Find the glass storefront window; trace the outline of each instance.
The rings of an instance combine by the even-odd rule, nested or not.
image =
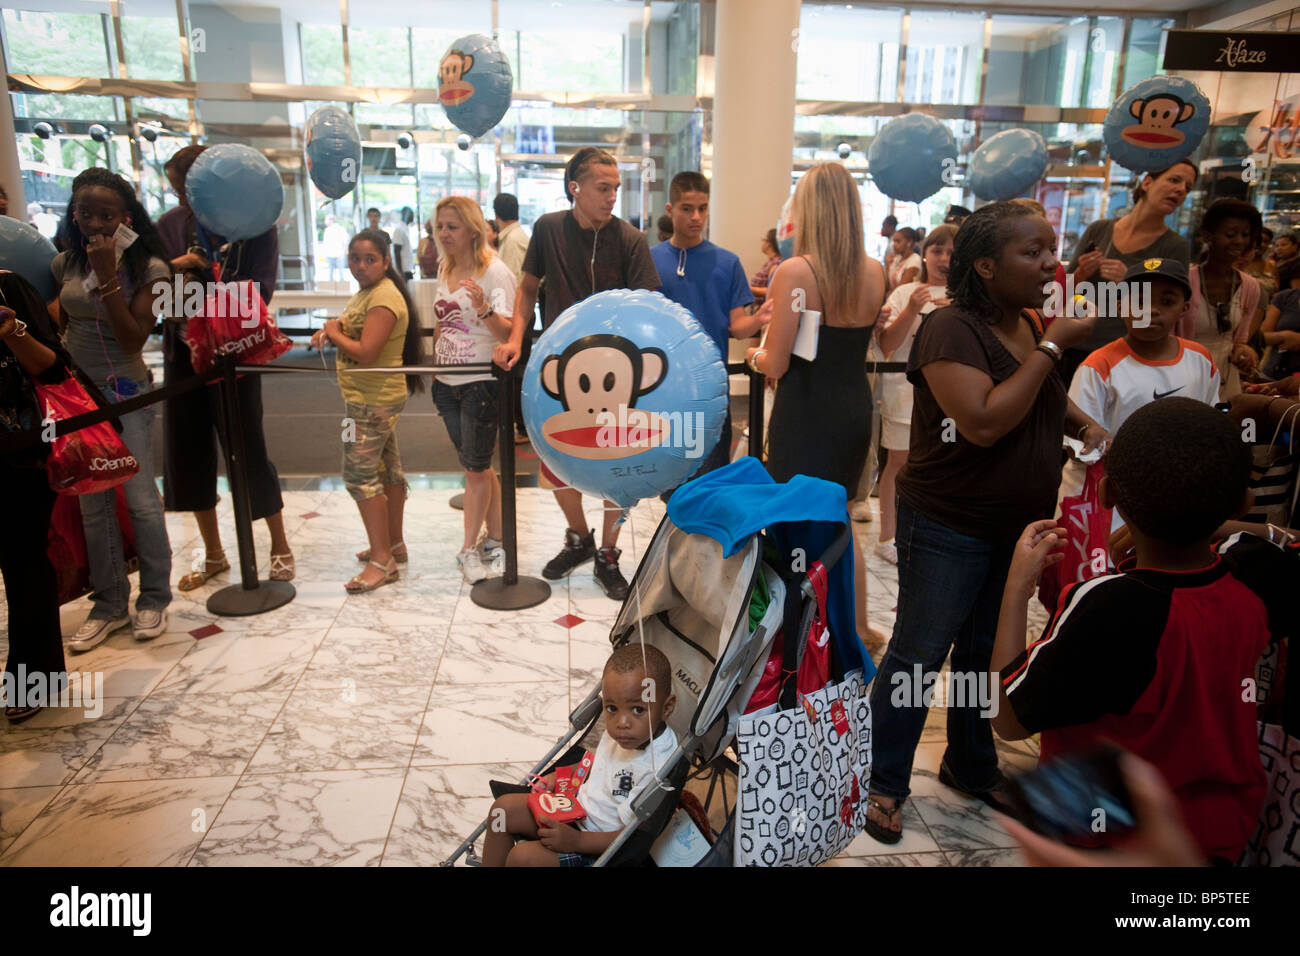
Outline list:
[[[499,25],[503,33],[514,30],[518,53],[515,86],[519,90],[585,93],[641,92],[645,45],[644,26],[644,3],[638,0],[556,0],[543,4],[530,0],[500,0]]]
[[[119,121],[121,114],[118,98],[75,94],[52,94],[12,93],[12,100],[15,117],[26,117],[34,119],[55,120],[62,119],[106,122]]]
[[[410,32],[405,28],[354,27],[349,30],[348,38],[352,81],[353,86],[409,87],[412,83]],[[440,55],[421,50],[420,59],[435,59]]]
[[[984,103],[994,105],[1039,105],[1078,106],[1084,83],[1084,71],[1091,36],[1086,18],[1043,17],[995,14],[993,18]]]
[[[1123,80],[1121,86],[1125,89],[1141,80],[1164,72],[1160,67],[1163,59],[1165,40],[1165,31],[1174,27],[1174,20],[1166,18],[1153,19],[1136,17],[1132,19]]]
[[[303,80],[306,85],[343,85],[345,81],[343,54],[342,31],[339,25],[314,24],[302,23],[300,29]]]
[[[845,9],[805,4],[801,11],[798,40],[796,98],[893,102],[897,100],[898,60],[901,39],[902,9]]]
[[[4,9],[3,14],[7,45],[6,54],[9,71],[16,73],[100,77],[116,75],[115,65],[110,71],[109,44],[110,29],[108,16],[92,14],[59,13]]]
[[[1090,30],[1086,60],[1088,64],[1083,105],[1092,108],[1108,108],[1115,99],[1117,72],[1123,41],[1124,19],[1117,17],[1095,17]]]
[[[185,78],[179,43],[179,32],[175,15],[171,17],[123,17],[122,22],[123,44],[128,75],[132,78],[143,79],[180,81]]]
[[[920,103],[973,104],[978,102],[978,88],[983,57],[985,16],[981,13],[964,13],[913,10],[911,14],[907,45],[904,102]]]

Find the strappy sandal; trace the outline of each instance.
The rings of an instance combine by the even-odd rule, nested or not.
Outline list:
[[[283,554],[271,553],[270,558],[271,571],[268,577],[272,580],[288,582],[293,580],[296,570],[293,552]]]
[[[32,717],[41,712],[44,708],[40,705],[29,705],[27,706],[13,706],[5,708],[5,716],[8,721],[13,724],[20,723]]]
[[[186,574],[180,580],[177,585],[179,591],[191,591],[200,587],[212,578],[219,574],[229,570],[231,566],[223,552],[218,552],[221,557],[213,559],[205,554],[204,569]]]
[[[879,842],[890,845],[899,843],[903,836],[901,827],[902,801],[896,801],[892,808],[883,806],[878,799],[868,794],[867,802],[869,810],[874,810],[892,821],[893,817],[897,814],[899,818],[900,829],[896,831],[877,823],[868,816],[864,820],[864,828],[867,833]]]
[[[396,559],[386,566],[372,560],[369,564],[385,572],[385,577],[374,583],[366,582],[359,574],[355,576],[344,585],[346,591],[350,594],[366,593],[398,580],[400,576],[396,566]]]
[[[394,543],[391,548],[394,560],[398,563],[407,563],[409,558],[405,543],[400,541]],[[368,548],[355,554],[358,561],[365,562],[370,561],[372,551]]]

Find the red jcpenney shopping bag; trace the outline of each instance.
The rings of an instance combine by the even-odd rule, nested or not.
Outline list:
[[[59,605],[68,603],[91,591],[90,571],[80,508],[80,499],[72,496],[57,496],[51,518],[47,543],[47,555],[56,573]],[[116,519],[122,534],[126,572],[130,574],[138,569],[138,559],[135,547],[133,526],[123,490],[120,486],[114,490]]]
[[[217,357],[228,354],[234,356],[238,364],[260,365],[269,363],[292,348],[292,343],[275,325],[254,283],[250,280],[216,284],[215,290],[206,300],[203,313],[188,320],[185,337],[190,350],[192,366],[201,375],[212,368]]]
[[[126,482],[138,472],[140,467],[109,421],[105,421],[76,431],[60,435],[53,440],[47,462],[47,473],[52,490],[65,495],[83,495],[104,491]],[[45,421],[60,421],[99,410],[85,389],[73,375],[57,385],[36,384],[36,392]]]
[[[1112,509],[1101,507],[1097,486],[1104,475],[1104,462],[1099,460],[1087,467],[1083,487],[1079,495],[1066,497],[1062,501],[1058,525],[1068,530],[1065,555],[1062,560],[1045,568],[1040,578],[1039,599],[1050,613],[1056,613],[1061,592],[1070,584],[1084,581],[1108,573],[1108,545],[1112,521]]]

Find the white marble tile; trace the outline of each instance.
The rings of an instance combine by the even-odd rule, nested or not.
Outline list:
[[[376,686],[323,690],[299,688],[292,694],[247,767],[247,774],[394,768],[404,768],[408,765],[429,697],[428,686],[400,687]]]
[[[435,685],[432,698],[420,732],[412,765],[419,766],[481,762],[534,762],[542,757],[554,741],[567,727],[569,693],[567,680],[532,684]]]
[[[893,844],[886,844],[877,840],[864,830],[857,835],[840,856],[845,857],[875,856],[937,852],[941,849],[917,811],[913,800],[909,799],[904,805],[902,824],[903,839]]]
[[[841,867],[941,867],[950,865],[942,852],[930,852],[928,853],[886,854],[867,856],[852,856],[842,855],[827,862],[824,866]]]
[[[146,698],[105,744],[92,755],[73,782],[78,784],[117,781],[228,776],[240,775],[284,704],[286,693],[261,693],[160,695]]]
[[[354,770],[346,771],[247,776],[237,784],[205,835],[189,865],[199,866],[378,866],[401,789],[404,772],[400,770]]]
[[[8,789],[0,789],[0,855],[6,850],[36,818],[61,790],[62,786],[45,786]]]
[[[87,652],[80,654],[65,652],[65,659],[68,670],[103,674],[104,695],[114,697],[143,697],[152,691],[197,642],[187,634],[166,634],[154,641],[136,642],[127,629]]]
[[[947,788],[932,795],[915,795],[911,799],[938,844],[944,851],[990,849],[1015,846],[1015,841],[994,820],[990,809],[980,801],[965,797]]]
[[[383,866],[436,866],[445,861],[487,816],[492,800],[488,784],[493,779],[517,784],[536,763],[513,763],[411,768],[407,774],[398,808],[393,820],[382,862]],[[481,855],[483,843],[481,836],[476,842],[476,850]],[[463,855],[455,865],[465,865]]]
[[[554,682],[568,680],[570,651],[567,629],[550,622],[529,622],[520,624],[510,623],[452,625],[438,673],[438,684],[512,683]]]
[[[105,698],[102,703],[103,711],[99,717],[89,717],[81,708],[49,708],[19,725],[7,724],[0,732],[0,778],[8,787],[28,787],[63,784],[72,779],[75,774],[123,722],[139,703],[138,698]]]
[[[431,593],[416,582],[400,581],[394,584],[382,587],[372,592],[348,596],[334,623],[339,626],[368,628],[382,630],[388,626],[442,626],[449,623],[457,606],[458,593]]]
[[[210,824],[238,779],[234,777],[212,777],[181,780],[99,783],[67,786],[0,858],[0,866],[184,866],[204,834],[193,829],[196,823]]]
[[[1016,848],[1000,848],[996,849],[972,850],[949,850],[945,853],[951,866],[970,867],[1023,867],[1028,865],[1020,850]]]
[[[553,590],[551,596],[541,603],[528,608],[510,611],[502,611],[475,605],[466,593],[455,606],[455,613],[452,623],[456,625],[485,624],[519,624],[533,622],[550,622],[569,613],[569,603],[564,593]]]
[[[199,641],[152,692],[156,695],[193,694],[226,694],[248,692],[278,692],[291,690],[302,675],[324,635],[323,629],[289,630],[276,634],[222,633]]]
[[[440,623],[424,626],[389,626],[379,629],[336,625],[330,629],[302,677],[299,688],[326,689],[346,687],[370,688],[380,685],[410,686],[432,684],[442,659],[448,628]]]

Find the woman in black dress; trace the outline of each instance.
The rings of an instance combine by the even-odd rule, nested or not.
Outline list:
[[[797,186],[792,209],[797,255],[783,263],[772,277],[768,292],[774,311],[764,346],[747,350],[750,367],[779,382],[770,420],[768,470],[779,483],[801,473],[839,483],[846,489],[846,500],[854,495],[870,446],[872,397],[865,370],[865,356],[885,293],[886,279],[882,266],[865,255],[859,193],[852,176],[838,162],[814,165]],[[854,566],[858,632],[868,649],[882,646],[885,637],[868,626],[866,610],[865,558],[855,539]],[[802,313],[820,326],[814,361],[791,354]]]

